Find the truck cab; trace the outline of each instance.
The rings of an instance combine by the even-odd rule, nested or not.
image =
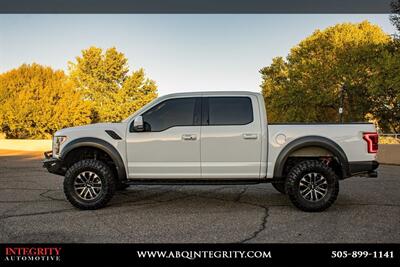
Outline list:
[[[260,94],[240,93],[225,93],[179,94],[166,96],[155,104],[143,110],[128,122],[126,137],[127,161],[129,178],[192,179],[259,179],[265,176],[265,168],[261,168],[262,158],[266,159],[267,149],[266,141],[267,137],[267,128],[259,103]]]

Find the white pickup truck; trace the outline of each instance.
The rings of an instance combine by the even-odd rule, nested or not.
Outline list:
[[[132,184],[217,184],[270,183],[280,192],[288,195],[294,205],[303,211],[322,211],[329,207],[337,198],[340,180],[357,175],[368,177],[377,177],[377,166],[376,155],[378,147],[378,136],[373,125],[369,123],[334,124],[268,124],[264,100],[261,94],[250,92],[199,92],[171,94],[156,99],[120,123],[103,123],[63,129],[55,133],[52,151],[45,152],[44,166],[52,173],[65,176],[64,183],[64,191],[67,198],[73,205],[81,209],[96,209],[105,206],[117,190],[123,189]]]

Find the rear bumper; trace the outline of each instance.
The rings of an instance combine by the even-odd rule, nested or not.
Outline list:
[[[349,172],[350,176],[365,176],[373,178],[379,177],[376,169],[379,167],[379,163],[376,161],[359,161],[357,162],[349,162]]]
[[[43,167],[47,169],[48,171],[48,172],[59,175],[64,175],[66,171],[62,161],[58,159],[54,158],[53,159],[52,152],[50,151],[46,152],[44,152],[45,159],[41,162],[43,162]]]

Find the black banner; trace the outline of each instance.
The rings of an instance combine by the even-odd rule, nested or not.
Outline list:
[[[285,266],[289,265],[302,266],[335,266],[351,264],[353,266],[400,266],[400,244],[8,244],[1,244],[0,249],[0,266],[30,265],[45,266],[82,266],[83,264],[105,266],[151,266],[158,265],[189,266],[211,264],[225,265],[240,264],[246,266]]]
[[[107,14],[116,13],[120,14],[127,13],[138,13],[147,14],[152,13],[165,14],[170,13],[179,14],[190,13],[194,14],[215,13],[240,13],[245,14],[282,13],[316,13],[320,14],[325,13],[390,13],[390,4],[392,0],[148,0],[144,1],[140,0],[40,0],[2,0],[0,3],[0,13],[109,13]]]

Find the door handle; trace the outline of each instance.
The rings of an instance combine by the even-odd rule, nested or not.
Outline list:
[[[192,141],[196,140],[197,138],[196,134],[183,134],[182,137],[183,140],[187,140]]]
[[[256,139],[258,138],[258,134],[246,133],[243,134],[243,139]]]

